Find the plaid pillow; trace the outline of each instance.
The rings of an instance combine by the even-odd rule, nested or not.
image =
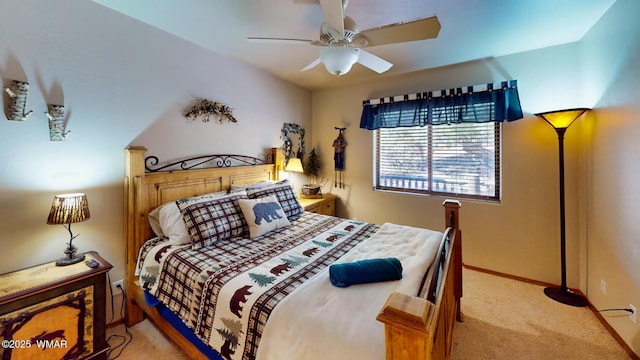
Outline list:
[[[168,237],[171,245],[181,245],[191,243],[191,237],[187,231],[181,211],[177,204],[181,204],[183,208],[198,202],[203,202],[227,196],[227,191],[219,192],[206,194],[201,196],[181,199],[163,204],[152,211],[148,215],[150,225],[157,236],[161,236]]]
[[[246,193],[241,192],[208,201],[196,203],[184,203],[176,202],[181,212],[188,232],[191,237],[191,246],[193,250],[212,245],[216,241],[228,239],[232,237],[243,236],[249,233],[249,229],[240,207],[238,203],[238,199],[247,199]]]
[[[289,221],[297,220],[304,212],[302,207],[296,197],[291,185],[288,180],[284,180],[271,185],[255,189],[247,189],[247,194],[250,199],[256,199],[271,195],[275,195]]]

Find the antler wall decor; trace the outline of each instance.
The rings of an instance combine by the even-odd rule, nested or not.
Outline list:
[[[193,121],[201,117],[203,122],[210,122],[212,115],[218,123],[222,123],[225,119],[230,122],[237,122],[232,113],[232,109],[226,105],[211,101],[202,97],[201,99],[196,100],[196,102],[185,110],[184,116]]]

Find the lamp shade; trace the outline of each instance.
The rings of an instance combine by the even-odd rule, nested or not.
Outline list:
[[[359,55],[358,49],[351,48],[344,46],[337,46],[335,47],[326,47],[321,50],[319,56],[327,71],[335,75],[340,76],[349,72],[354,63],[358,61]]]
[[[69,194],[58,195],[54,197],[49,215],[48,217],[47,224],[67,224],[81,222],[89,219],[90,215],[87,198],[85,194],[81,193],[75,193]]]
[[[556,129],[565,129],[569,127],[573,122],[585,112],[591,109],[587,108],[576,108],[572,109],[553,111],[534,114],[539,117],[540,117]]]
[[[304,172],[302,164],[301,159],[297,158],[290,158],[284,170],[284,171],[291,172]]]

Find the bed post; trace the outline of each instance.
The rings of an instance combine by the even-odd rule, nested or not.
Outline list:
[[[285,151],[281,148],[271,148],[269,161],[275,165],[275,169],[274,173],[273,180],[281,180],[280,177],[280,171],[283,170],[284,152]]]
[[[126,167],[124,185],[125,196],[124,223],[126,247],[126,255],[124,288],[126,292],[125,317],[125,322],[130,326],[144,320],[144,312],[134,303],[135,283],[135,268],[138,255],[137,250],[140,246],[133,245],[139,241],[140,227],[140,221],[136,221],[140,212],[141,203],[140,205],[143,178],[145,173],[144,164],[144,157],[147,149],[143,147],[134,146],[130,146],[125,149],[125,161]]]
[[[459,209],[461,206],[460,201],[447,199],[443,204],[445,208],[445,224],[450,227],[456,230],[453,252],[453,257],[455,276],[455,283],[454,287],[456,300],[456,320],[462,322],[463,318],[460,306],[460,300],[463,294],[462,271],[462,237],[461,230],[459,226]]]
[[[450,359],[453,345],[453,329],[456,320],[462,321],[462,315],[460,309],[460,299],[462,295],[462,263],[461,232],[459,228],[458,210],[460,206],[460,202],[453,200],[446,200],[443,204],[445,211],[445,227],[452,227],[452,245],[447,253],[445,264],[440,275],[443,280],[438,286],[438,292],[433,303],[423,298],[395,292],[390,296],[378,315],[377,320],[383,322],[385,326],[386,360],[423,360]]]

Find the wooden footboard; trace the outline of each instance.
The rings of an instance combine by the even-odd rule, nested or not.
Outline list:
[[[130,147],[126,149],[125,206],[126,272],[125,277],[126,303],[125,322],[131,326],[148,317],[192,358],[206,358],[200,351],[162,318],[155,308],[146,305],[142,291],[137,284],[136,263],[139,251],[145,241],[153,236],[147,217],[151,210],[168,201],[228,189],[234,184],[246,184],[262,180],[277,178],[278,165],[270,164],[199,170],[168,171],[153,173],[145,173],[145,147]],[[426,286],[433,288],[432,296],[426,298],[397,293],[392,294],[378,316],[378,320],[385,322],[386,352],[387,359],[447,359],[451,357],[452,334],[455,319],[461,321],[460,300],[462,293],[462,280],[461,233],[458,222],[459,201],[445,201],[445,225],[451,228],[450,237],[441,256],[440,271],[428,278]]]
[[[441,264],[434,263],[435,268],[425,286],[436,290],[432,294],[427,290],[427,296],[421,297],[398,293],[391,294],[378,316],[377,319],[385,324],[386,359],[390,360],[441,359],[451,359],[453,332],[455,321],[462,321],[462,315],[460,309],[460,299],[462,295],[462,281],[461,232],[458,226],[458,210],[460,206],[459,202],[450,200],[444,202],[447,225],[449,234],[442,239],[441,252],[436,256],[441,258]]]

